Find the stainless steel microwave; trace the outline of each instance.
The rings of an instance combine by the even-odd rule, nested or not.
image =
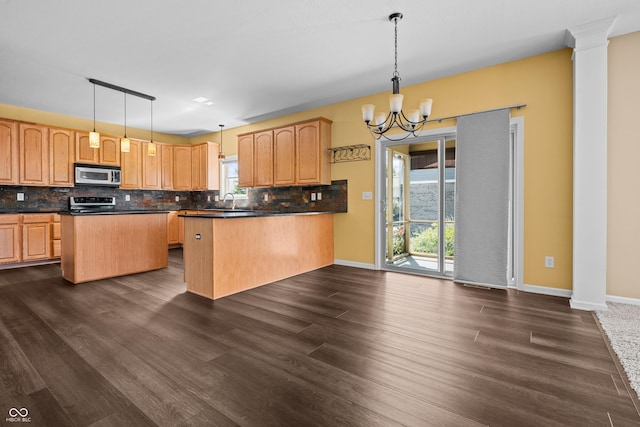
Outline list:
[[[121,167],[86,164],[80,164],[76,163],[74,166],[75,174],[75,185],[89,185],[106,186],[119,187],[121,183]]]

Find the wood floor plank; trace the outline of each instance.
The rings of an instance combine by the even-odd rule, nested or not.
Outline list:
[[[190,426],[375,425],[436,426],[615,426],[640,425],[640,414],[606,342],[591,313],[570,309],[567,299],[508,290],[492,291],[419,276],[333,265],[214,301],[185,292],[182,250],[171,250],[167,269],[75,285],[62,280],[58,264],[0,271],[0,408],[28,407],[35,424],[91,426],[152,425]]]

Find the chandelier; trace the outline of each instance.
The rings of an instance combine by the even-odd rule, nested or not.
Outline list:
[[[392,93],[389,97],[390,113],[382,112],[375,113],[375,106],[371,104],[362,105],[362,110],[363,120],[376,140],[382,137],[390,141],[397,141],[402,140],[410,136],[415,136],[415,132],[420,131],[426,122],[428,117],[431,113],[433,99],[420,99],[418,109],[410,110],[405,114],[402,109],[403,96],[399,91],[399,86],[400,78],[397,65],[398,52],[398,23],[403,17],[402,13],[397,12],[389,15],[389,21],[393,22],[395,27],[395,56],[394,71],[392,79]],[[395,128],[400,129],[406,133],[393,133],[387,136],[387,132]]]

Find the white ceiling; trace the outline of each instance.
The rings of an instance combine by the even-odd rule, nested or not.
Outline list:
[[[611,36],[640,30],[640,0],[547,0],[525,1],[503,0],[195,0],[0,0],[0,103],[86,118],[93,117],[93,87],[86,78],[93,78],[154,96],[154,130],[188,137],[217,131],[219,122],[232,127],[301,110],[390,90],[393,67],[393,25],[386,17],[397,10],[405,15],[398,28],[399,38],[398,67],[404,86],[562,48],[566,29],[617,15]],[[124,94],[96,86],[96,120],[124,124]],[[127,126],[150,129],[150,101],[127,95]],[[211,107],[191,101],[199,95],[213,100]],[[437,115],[437,98],[433,110]]]

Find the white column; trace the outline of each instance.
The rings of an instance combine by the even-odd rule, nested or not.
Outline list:
[[[574,105],[573,178],[573,292],[570,304],[572,308],[587,310],[606,310],[607,218],[607,59],[608,34],[616,18],[609,18],[604,20],[584,25],[568,30],[567,37],[568,45],[573,48]]]

